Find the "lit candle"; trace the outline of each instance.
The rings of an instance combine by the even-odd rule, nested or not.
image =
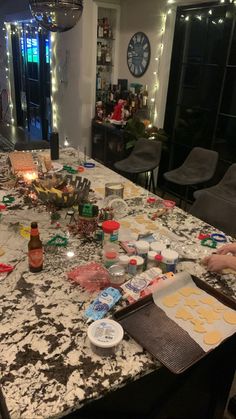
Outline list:
[[[28,183],[32,182],[33,180],[37,179],[37,173],[35,172],[29,172],[25,174],[24,175],[24,180]]]

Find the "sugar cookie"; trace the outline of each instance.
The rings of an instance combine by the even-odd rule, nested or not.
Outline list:
[[[214,298],[209,296],[210,297],[206,296],[203,296],[205,297],[200,298],[200,302],[207,305],[213,305],[215,303],[215,299]]]
[[[166,297],[162,300],[163,304],[167,307],[173,307],[177,305],[179,301],[180,297],[176,294],[172,294],[172,295]]]
[[[207,309],[203,307],[199,307],[196,311],[197,311],[201,318],[205,319],[207,323],[211,324],[212,323],[215,321],[220,319],[221,317],[222,316],[218,313],[217,313],[210,309]]]
[[[225,309],[225,306],[221,305],[214,305],[214,307],[213,308],[215,312],[219,313],[223,311],[225,311],[226,307]]]
[[[203,339],[205,344],[210,345],[214,345],[220,342],[222,338],[222,336],[220,332],[216,330],[214,331],[212,331],[205,334]]]
[[[194,329],[193,330],[198,333],[205,333],[207,331],[204,326],[203,323],[203,321],[197,318],[194,318],[190,319],[190,322],[193,323],[194,327]]]
[[[179,292],[180,294],[186,297],[188,297],[193,294],[199,295],[200,293],[201,295],[201,291],[194,287],[184,287],[179,290]]]
[[[190,312],[183,308],[179,308],[181,309],[178,309],[175,315],[176,318],[179,318],[183,320],[189,320],[193,318],[192,314]]]
[[[230,311],[226,311],[223,313],[223,317],[226,322],[230,324],[236,324],[236,312]]]
[[[184,302],[184,305],[189,307],[192,308],[196,308],[194,307],[199,306],[199,302],[195,299],[191,298],[186,298]]]

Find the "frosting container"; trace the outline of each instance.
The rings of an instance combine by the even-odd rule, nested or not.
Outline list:
[[[117,350],[119,345],[123,338],[124,332],[122,326],[117,322],[111,319],[105,318],[107,319],[98,320],[94,321],[88,328],[87,334],[90,342],[91,347],[94,353],[100,356],[109,356],[114,355]]]

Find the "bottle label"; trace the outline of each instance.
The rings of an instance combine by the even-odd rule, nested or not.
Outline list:
[[[43,249],[41,248],[37,249],[31,250],[28,252],[29,264],[30,266],[34,268],[38,268],[38,267],[42,266],[43,262]]]

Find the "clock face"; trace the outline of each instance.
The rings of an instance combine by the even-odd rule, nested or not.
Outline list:
[[[127,61],[128,67],[132,75],[136,77],[140,77],[144,74],[148,67],[150,59],[150,52],[151,54],[150,43],[148,37],[142,32],[136,32],[132,37],[129,43],[127,53]]]

